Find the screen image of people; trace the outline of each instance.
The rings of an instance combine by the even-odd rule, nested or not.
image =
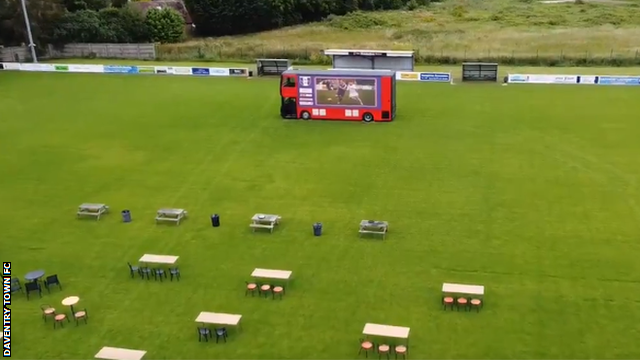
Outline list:
[[[377,80],[370,78],[349,78],[343,77],[337,78],[335,77],[331,78],[319,77],[315,79],[316,101],[317,105],[335,105],[361,107],[375,107],[377,98],[376,90]]]

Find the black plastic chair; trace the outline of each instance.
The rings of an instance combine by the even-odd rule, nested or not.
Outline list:
[[[146,275],[147,280],[149,280],[150,279],[151,269],[145,266],[139,268],[139,272],[143,280]]]
[[[22,292],[22,287],[18,278],[12,278],[11,281],[11,293],[18,292]]]
[[[62,287],[57,275],[58,274],[54,274],[49,276],[45,279],[44,284],[48,292],[50,293],[50,286],[57,285],[62,291]]]
[[[128,264],[130,271],[131,278],[134,278],[136,273],[139,275],[141,275],[140,272],[140,268],[137,266],[135,266],[131,265],[128,261],[127,265]]]
[[[173,279],[175,276],[178,282],[180,279],[180,272],[179,268],[175,267],[177,268],[170,268],[169,270],[170,276],[170,280],[173,281]]]
[[[29,294],[32,292],[36,291],[38,292],[40,297],[42,297],[42,291],[41,287],[38,282],[30,282],[25,284],[25,288],[26,292],[27,300],[29,300]]]
[[[157,282],[158,278],[159,278],[161,282],[163,281],[163,277],[166,278],[167,276],[165,270],[160,268],[156,268],[155,270],[154,268],[154,278]]]
[[[211,335],[211,333],[209,329],[205,327],[198,327],[197,329],[199,337],[199,342],[201,342],[203,338],[204,338],[207,343]]]
[[[216,328],[215,331],[216,339],[216,343],[218,343],[219,339],[222,338],[226,344],[228,335],[226,328]]]

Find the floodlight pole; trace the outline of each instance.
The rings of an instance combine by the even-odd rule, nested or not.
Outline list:
[[[25,0],[21,0],[21,4],[23,12],[24,19],[27,31],[29,43],[29,47],[31,52],[32,60],[35,64],[38,62],[36,53],[35,49],[35,45],[33,41],[33,38],[29,19]]]

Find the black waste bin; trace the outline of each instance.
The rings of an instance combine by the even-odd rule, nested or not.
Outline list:
[[[220,218],[218,214],[215,214],[211,216],[211,222],[213,227],[219,227],[220,225]]]
[[[321,236],[322,232],[322,224],[320,223],[314,223],[313,226],[313,230],[314,236]]]
[[[127,223],[132,221],[131,217],[130,210],[124,210],[120,213],[122,214],[122,219],[124,223]]]

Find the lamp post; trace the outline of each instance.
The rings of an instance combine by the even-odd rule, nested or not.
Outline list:
[[[36,53],[35,49],[35,45],[33,41],[33,38],[31,30],[30,22],[28,16],[25,0],[21,0],[21,2],[24,18],[25,23],[27,31],[29,43],[29,45],[28,45],[30,49],[33,62],[36,63],[38,62]]]

